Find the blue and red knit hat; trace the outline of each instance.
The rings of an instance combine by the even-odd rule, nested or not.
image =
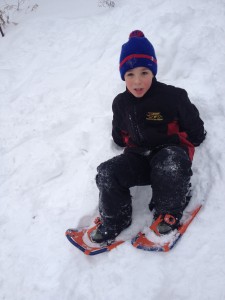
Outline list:
[[[120,66],[119,68],[122,80],[126,80],[124,78],[125,73],[129,70],[138,67],[145,67],[151,70],[154,76],[157,74],[157,61],[154,49],[152,45],[146,37],[145,37],[143,32],[139,30],[135,30],[130,33],[128,42],[122,45],[121,53],[120,58]]]

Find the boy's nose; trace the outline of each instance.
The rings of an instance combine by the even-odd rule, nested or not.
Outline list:
[[[135,76],[135,83],[140,83],[140,76]]]

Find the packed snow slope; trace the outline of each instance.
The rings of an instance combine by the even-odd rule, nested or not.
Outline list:
[[[221,0],[206,1],[117,0],[114,7],[101,6],[101,1],[90,0],[82,1],[37,0],[38,8],[29,14],[25,8],[13,16],[18,25],[9,25],[4,29],[6,36],[0,39],[0,184],[0,248],[0,299],[15,300],[96,300],[132,299],[225,300],[225,236],[225,198],[225,153],[224,149],[225,115],[225,2]],[[129,33],[136,29],[141,29],[154,45],[158,60],[159,71],[157,77],[159,81],[185,88],[194,104],[198,107],[208,133],[206,141],[197,149],[193,164],[192,182],[194,190],[191,207],[202,201],[204,206],[182,239],[170,253],[152,253],[135,249],[127,242],[111,252],[93,257],[85,256],[68,242],[64,235],[66,228],[89,224],[97,213],[98,191],[95,185],[96,167],[103,161],[123,152],[113,145],[111,137],[112,101],[125,87],[119,76],[118,63],[121,45],[127,41]],[[147,208],[151,195],[151,187],[136,187],[132,189],[133,201],[133,224],[127,231],[127,235],[135,234],[153,218]]]

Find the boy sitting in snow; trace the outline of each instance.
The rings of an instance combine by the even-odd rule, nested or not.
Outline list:
[[[96,180],[100,192],[99,201],[100,221],[96,230],[91,233],[91,240],[98,243],[113,239],[131,224],[132,212],[131,197],[129,188],[134,186],[151,185],[152,189],[152,198],[149,206],[150,210],[154,210],[154,226],[156,234],[167,234],[178,227],[181,218],[188,201],[187,193],[192,172],[191,168],[194,152],[194,148],[202,143],[206,135],[203,124],[196,107],[191,103],[185,90],[161,83],[156,80],[157,68],[157,60],[153,46],[140,30],[132,31],[127,42],[122,47],[120,58],[120,71],[121,77],[126,83],[126,91],[118,95],[113,102],[113,123],[112,136],[115,143],[125,149],[123,153],[99,165]]]

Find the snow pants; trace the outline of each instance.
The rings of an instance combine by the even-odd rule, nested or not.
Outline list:
[[[186,196],[189,186],[190,178],[192,174],[191,167],[191,161],[185,149],[178,146],[166,146],[157,151],[153,151],[150,155],[147,156],[128,151],[105,162],[99,165],[97,169],[96,183],[99,189],[99,207],[100,215],[105,226],[116,230],[125,228],[131,223],[132,213],[132,208],[131,197],[129,188],[135,186],[151,185],[152,189],[152,197],[150,206],[153,207],[156,213],[163,214],[167,213],[172,214],[181,214],[186,206]]]

